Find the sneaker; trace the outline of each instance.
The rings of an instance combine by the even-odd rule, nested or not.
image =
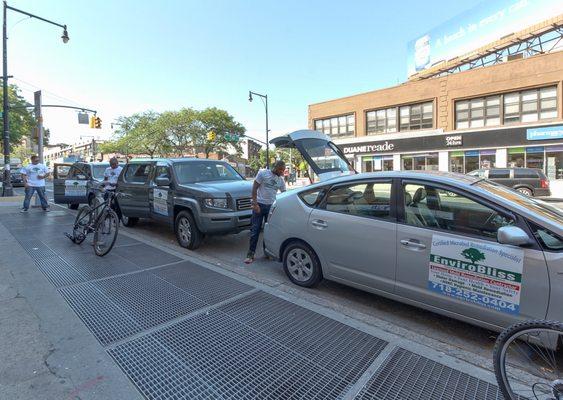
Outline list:
[[[27,213],[28,211],[28,209],[25,209],[23,208],[19,211],[22,213]]]
[[[42,210],[45,212],[49,212],[52,210],[49,208],[47,208]]]
[[[244,261],[245,264],[251,264],[254,260],[254,254],[253,252],[249,252],[247,255],[246,259]]]

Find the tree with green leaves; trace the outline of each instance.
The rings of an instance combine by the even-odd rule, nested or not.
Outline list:
[[[195,151],[195,144],[197,139],[205,135],[204,128],[199,119],[199,111],[189,108],[184,108],[179,111],[168,111],[161,114],[157,121],[158,127],[164,131],[173,153],[178,156],[182,156],[186,154],[193,154]]]
[[[227,140],[226,135],[237,135],[240,137],[244,135],[246,131],[243,125],[235,121],[233,116],[226,111],[215,107],[211,107],[200,111],[198,118],[202,128],[198,135],[194,139],[194,143],[196,151],[205,153],[205,158],[209,158],[210,153],[227,153],[229,148],[233,148],[238,155],[242,154],[242,145],[238,142],[234,143]],[[215,132],[216,136],[215,141],[209,141],[206,134],[211,131]]]
[[[9,118],[10,142],[11,146],[16,146],[21,143],[21,142],[25,136],[30,136],[36,124],[32,109],[28,107],[29,103],[21,96],[19,88],[15,85],[9,85],[8,90],[9,105],[10,109],[9,114]],[[3,107],[3,91],[0,86],[0,106]],[[3,129],[3,118],[0,118],[0,129]],[[3,144],[0,140],[0,148],[3,152]]]

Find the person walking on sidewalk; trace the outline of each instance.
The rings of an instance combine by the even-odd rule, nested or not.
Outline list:
[[[49,174],[48,168],[43,164],[39,163],[39,157],[34,154],[31,158],[31,163],[21,170],[25,188],[25,197],[23,205],[22,212],[28,212],[30,201],[35,191],[40,199],[42,209],[47,212],[50,211],[49,205],[45,193],[45,179]]]
[[[270,209],[276,198],[278,190],[283,193],[287,190],[283,176],[285,169],[285,163],[282,161],[277,161],[271,169],[264,169],[259,171],[255,179],[252,190],[252,209],[250,245],[247,256],[244,262],[247,264],[253,263],[255,257],[255,253],[263,220],[267,220]]]

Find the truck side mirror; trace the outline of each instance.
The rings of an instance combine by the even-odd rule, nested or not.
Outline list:
[[[170,179],[166,177],[157,177],[155,180],[156,185],[159,186],[169,186],[170,184]]]

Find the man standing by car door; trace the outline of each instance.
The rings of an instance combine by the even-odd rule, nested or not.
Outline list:
[[[264,169],[259,171],[255,179],[252,190],[252,203],[253,211],[251,221],[251,231],[249,251],[244,262],[247,264],[253,263],[255,257],[255,253],[263,221],[267,218],[271,207],[275,200],[278,190],[283,193],[286,189],[285,183],[283,176],[285,169],[285,163],[282,161],[277,161],[271,169]]]
[[[49,172],[48,168],[43,164],[39,163],[39,157],[34,154],[31,158],[31,163],[25,167],[21,171],[25,188],[25,198],[21,212],[27,212],[29,207],[31,199],[35,191],[38,194],[43,210],[47,212],[50,211],[47,199],[45,193],[45,178],[48,176]]]
[[[117,186],[118,179],[123,167],[120,166],[116,157],[112,157],[109,161],[110,165],[111,166],[107,167],[104,173],[104,181],[105,189],[111,191],[115,191]],[[118,205],[116,202],[113,202],[112,207],[116,212],[119,218],[121,219],[122,215]],[[104,200],[107,200],[108,193],[106,192],[104,195]]]

